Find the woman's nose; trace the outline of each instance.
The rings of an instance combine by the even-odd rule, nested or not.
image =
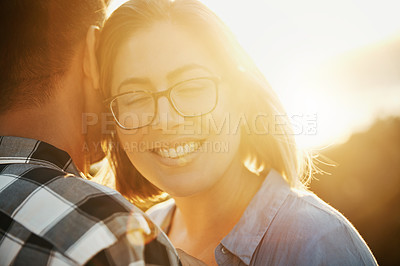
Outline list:
[[[181,116],[173,107],[169,101],[166,97],[161,97],[158,99],[157,106],[157,111],[156,111],[154,120],[152,124],[152,128],[155,129],[160,129],[164,131],[172,130],[179,126],[179,125],[184,123],[184,117]]]

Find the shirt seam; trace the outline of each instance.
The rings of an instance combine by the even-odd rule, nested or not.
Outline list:
[[[42,160],[33,158],[25,157],[0,157],[0,164],[28,164],[39,165],[54,168],[61,171],[65,173],[68,173],[60,167],[46,160]]]

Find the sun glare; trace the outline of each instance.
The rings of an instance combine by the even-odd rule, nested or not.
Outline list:
[[[400,22],[398,18],[399,2],[395,0],[343,0],[331,1],[309,0],[300,1],[294,0],[271,1],[251,0],[246,1],[232,0],[205,0],[203,2],[209,7],[227,24],[267,78],[282,101],[289,115],[300,128],[297,132],[296,137],[298,144],[304,148],[320,147],[339,143],[345,140],[352,132],[365,128],[377,118],[386,115],[400,114],[400,104],[394,99],[400,99],[400,85],[398,81],[390,88],[378,86],[369,89],[361,88],[361,81],[372,77],[366,75],[358,77],[350,71],[346,75],[352,77],[351,82],[344,79],[342,74],[332,71],[330,62],[342,57],[351,57],[336,68],[339,69],[356,62],[352,54],[371,45],[400,36]],[[110,7],[110,12],[126,0],[112,0]],[[361,62],[368,62],[369,54],[365,54]],[[382,89],[387,90],[384,97],[381,93]]]

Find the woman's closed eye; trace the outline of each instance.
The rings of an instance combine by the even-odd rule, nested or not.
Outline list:
[[[179,85],[173,89],[173,93],[176,97],[183,98],[195,98],[200,97],[198,98],[207,97],[212,97],[215,93],[216,88],[215,83],[211,80],[206,78],[202,78],[200,79],[193,80],[186,82],[185,82]]]
[[[123,96],[123,104],[126,106],[130,106],[134,105],[135,106],[139,106],[147,104],[151,102],[152,101],[152,97],[149,94],[145,93],[130,93]]]
[[[207,92],[208,89],[203,86],[204,87],[194,86],[187,87],[179,88],[176,91],[175,89],[175,94],[180,97],[195,97],[201,95],[206,92]]]

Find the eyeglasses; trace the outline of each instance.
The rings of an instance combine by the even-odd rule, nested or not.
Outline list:
[[[124,129],[129,130],[141,128],[150,125],[155,119],[158,107],[157,102],[160,97],[166,97],[171,105],[177,113],[184,117],[192,117],[201,116],[210,113],[215,109],[218,99],[218,86],[220,79],[219,77],[200,77],[183,81],[178,83],[164,91],[156,92],[152,92],[145,90],[136,90],[119,94],[110,98],[105,101],[108,105],[118,126]]]

